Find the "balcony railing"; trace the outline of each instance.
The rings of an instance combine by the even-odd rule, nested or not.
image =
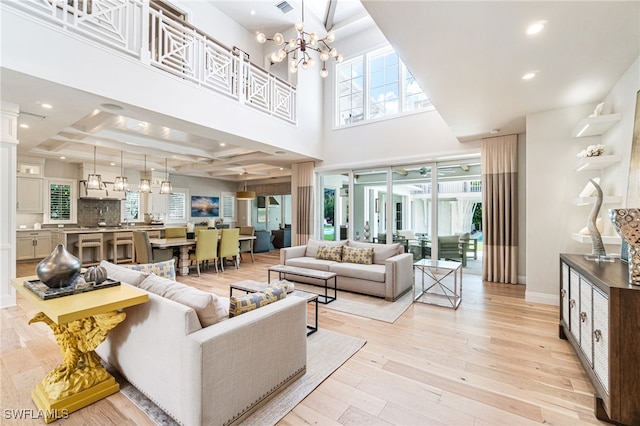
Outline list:
[[[246,60],[242,54],[238,55],[200,30],[183,21],[163,14],[162,10],[151,7],[148,0],[3,0],[3,7],[7,6],[74,34],[109,47],[121,54],[125,54],[173,75],[177,78],[231,98],[277,118],[293,123],[297,123],[296,108],[296,88]]]

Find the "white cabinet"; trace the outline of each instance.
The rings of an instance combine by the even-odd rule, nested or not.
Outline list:
[[[16,260],[23,260],[40,259],[49,255],[51,251],[51,235],[50,231],[27,231],[25,232],[19,231],[16,236]]]
[[[17,191],[16,195],[17,205],[17,212],[22,213],[43,213],[43,178],[22,177],[18,176],[17,179]]]

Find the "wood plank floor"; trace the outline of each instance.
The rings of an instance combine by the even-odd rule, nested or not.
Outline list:
[[[415,303],[392,325],[319,307],[320,327],[366,339],[367,344],[314,391],[281,421],[280,425],[316,424],[321,425],[520,425],[541,424],[566,425],[602,424],[593,415],[593,389],[577,358],[567,342],[558,338],[558,307],[524,302],[524,286],[483,283],[478,276],[465,275],[462,305],[456,310]],[[61,355],[48,327],[41,323],[26,325],[35,312],[33,307],[20,296],[16,307],[1,310],[0,372],[2,408],[36,410],[29,395],[36,382],[61,362]],[[58,422],[62,424],[103,425],[151,425],[149,419],[125,397],[118,393],[89,406]],[[205,272],[199,279],[194,271],[187,277],[179,277],[180,282],[227,297],[230,284],[244,279],[267,280],[267,266],[278,263],[278,251],[255,255],[255,263],[245,259],[238,271],[230,266],[223,273]],[[2,412],[2,424],[43,424],[39,419],[11,420],[7,411]],[[17,269],[17,276],[33,275],[36,263],[19,263]]]

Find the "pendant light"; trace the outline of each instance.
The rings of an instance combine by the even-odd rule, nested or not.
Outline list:
[[[102,182],[101,175],[96,174],[96,147],[94,146],[93,174],[88,174],[87,183],[86,189],[99,190],[103,188],[103,184]]]
[[[139,182],[139,191],[145,193],[150,193],[151,191],[151,185],[150,180],[146,178],[147,173],[146,168],[146,154],[144,157],[144,176]]]
[[[160,190],[160,194],[172,194],[173,192],[172,186],[170,181],[168,179],[167,163],[167,159],[165,156],[165,181],[162,181],[161,184]]]
[[[127,190],[128,186],[128,181],[127,177],[124,176],[123,171],[123,151],[121,151],[121,171],[120,175],[115,178],[113,190],[119,192],[123,192]]]
[[[251,200],[255,199],[256,195],[255,191],[247,191],[247,182],[246,178],[247,172],[244,173],[245,176],[244,189],[243,191],[237,191],[236,194],[236,199],[239,200]]]

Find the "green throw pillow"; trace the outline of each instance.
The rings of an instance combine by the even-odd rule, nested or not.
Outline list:
[[[343,251],[342,262],[345,262],[359,264],[363,264],[367,265],[372,264],[373,258],[374,248],[354,247],[344,246]]]
[[[278,300],[284,299],[286,296],[287,284],[279,284],[259,292],[252,293],[242,296],[230,296],[229,313],[229,318],[231,318],[261,307],[265,306]]]
[[[335,246],[321,245],[318,249],[316,257],[317,259],[335,261],[340,262],[342,257],[343,246]]]

